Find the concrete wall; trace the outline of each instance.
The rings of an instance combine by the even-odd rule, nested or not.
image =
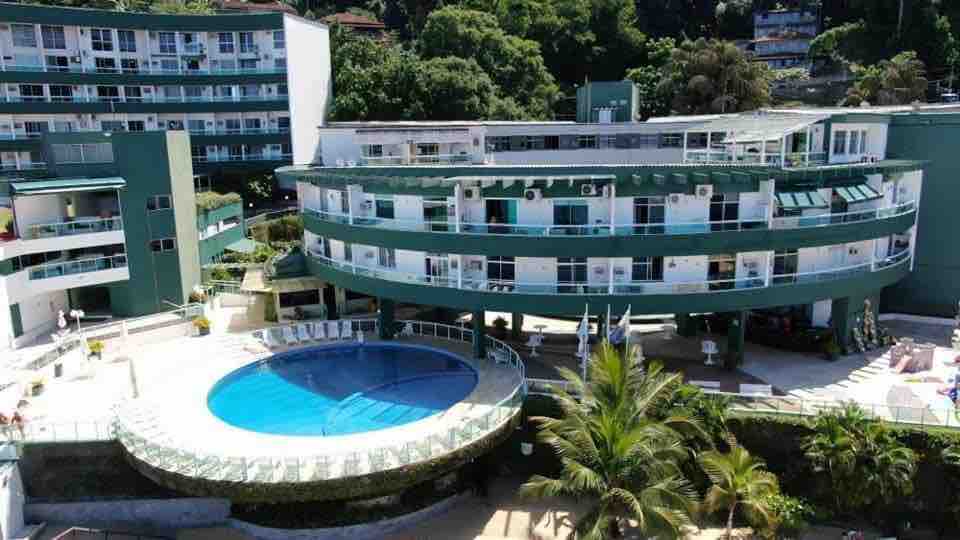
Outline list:
[[[332,85],[329,32],[326,26],[315,22],[289,16],[284,16],[284,28],[287,50],[288,89],[291,120],[291,136],[294,164],[308,164],[320,161],[318,128],[324,125],[333,90]],[[283,187],[293,189],[292,185]]]
[[[181,498],[179,499],[144,499],[100,501],[65,503],[28,503],[25,508],[25,517],[28,522],[45,522],[53,524],[67,524],[75,526],[110,528],[121,530],[134,530],[146,533],[160,533],[186,527],[203,527],[221,525],[228,519],[230,508],[230,501],[226,499],[212,498]]]

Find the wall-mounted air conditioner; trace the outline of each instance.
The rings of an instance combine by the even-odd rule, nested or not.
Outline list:
[[[581,184],[580,194],[583,196],[595,196],[597,192],[596,187],[592,184]]]
[[[540,189],[534,189],[526,189],[524,192],[524,198],[528,201],[538,201],[542,199],[542,193]]]
[[[671,194],[668,199],[669,204],[679,204],[681,201],[681,196],[678,194]]]
[[[697,185],[696,188],[696,196],[699,198],[711,198],[713,195],[713,185]]]
[[[469,200],[480,200],[481,196],[481,191],[479,187],[469,187],[463,189],[463,195],[464,199]]]

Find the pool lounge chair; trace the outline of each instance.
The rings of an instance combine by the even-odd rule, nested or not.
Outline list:
[[[401,332],[401,336],[406,337],[414,337],[414,328],[412,322],[406,322],[403,327]]]
[[[341,320],[341,331],[340,333],[341,339],[348,339],[352,340],[354,337],[352,328],[352,324],[350,320]]]
[[[299,341],[291,326],[284,326],[282,330],[284,342],[289,346],[291,346],[299,344]]]
[[[328,339],[332,340],[336,340],[340,339],[339,326],[339,321],[326,321],[326,334]]]
[[[275,333],[276,328],[267,328],[262,331],[260,337],[261,342],[268,348],[271,349],[275,348],[281,345],[281,341],[280,340]]]
[[[314,339],[317,341],[321,341],[326,339],[325,328],[323,322],[311,322],[306,324],[311,328]]]
[[[303,323],[298,323],[296,329],[297,327],[297,334],[301,342],[306,342],[314,340],[313,334],[309,330],[307,324]]]

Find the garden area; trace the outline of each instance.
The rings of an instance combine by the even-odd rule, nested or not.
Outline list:
[[[812,525],[873,532],[866,537],[929,538],[954,538],[960,516],[960,499],[954,488],[960,478],[960,432],[900,428],[871,418],[854,404],[810,418],[752,415],[730,412],[728,400],[683,384],[682,374],[668,373],[655,361],[643,367],[606,344],[594,355],[587,383],[571,370],[563,374],[573,387],[572,395],[558,390],[551,396],[530,396],[525,410],[529,418],[526,439],[535,443],[531,458],[523,460],[535,474],[520,489],[520,495],[531,500],[574,499],[587,507],[573,522],[578,538],[684,538],[692,528],[722,528],[727,536],[748,528],[761,538],[799,538]]]

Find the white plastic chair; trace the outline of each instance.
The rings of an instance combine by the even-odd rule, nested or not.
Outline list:
[[[352,325],[350,320],[341,320],[341,331],[340,333],[341,339],[353,339],[353,334]]]
[[[539,356],[535,348],[542,346],[543,337],[539,334],[531,334],[528,339],[528,341],[524,346],[531,348],[530,357],[535,358]]]
[[[716,365],[712,358],[713,354],[718,354],[719,352],[716,342],[712,340],[702,340],[702,353],[706,355],[707,357],[704,363],[705,365],[709,366]]]
[[[406,337],[414,337],[414,330],[412,322],[406,322],[401,332],[401,336]]]
[[[263,331],[264,344],[269,348],[273,349],[281,345],[281,341],[280,340],[275,333],[276,328],[268,328]]]
[[[312,328],[314,339],[318,341],[326,340],[326,335],[324,325],[322,322],[312,322],[307,324]]]
[[[307,324],[303,323],[298,323],[296,329],[297,327],[297,334],[301,342],[313,341],[314,339],[313,335],[309,331]]]
[[[286,345],[291,346],[299,344],[299,341],[291,326],[284,326],[282,330],[283,338]]]
[[[339,326],[338,321],[326,321],[326,331],[327,339],[334,340],[340,339]]]

